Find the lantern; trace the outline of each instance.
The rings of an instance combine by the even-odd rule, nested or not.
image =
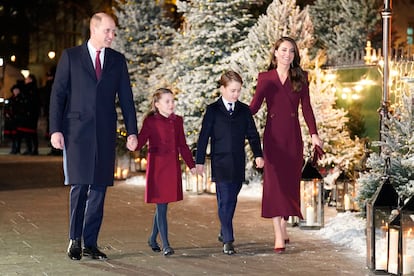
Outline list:
[[[116,156],[115,162],[115,166],[114,179],[118,180],[122,180],[127,178],[129,174],[130,168],[131,156],[128,154],[123,154],[125,155]]]
[[[414,225],[414,199],[412,196],[401,209],[396,212],[389,224],[388,237],[388,255],[387,272],[391,274],[400,275],[414,275],[414,239],[413,235]]]
[[[205,191],[208,193],[216,194],[216,189],[215,182],[212,182],[211,167],[211,157],[209,155],[206,157],[205,164],[205,168],[204,183]]]
[[[317,169],[312,166],[310,162],[307,162],[302,172],[302,179],[300,185],[301,212],[304,217],[304,220],[300,222],[299,227],[302,229],[320,229],[324,224],[324,213],[323,194],[322,177],[319,173]]]
[[[366,231],[367,251],[367,265],[369,269],[378,272],[385,272],[387,269],[388,236],[388,226],[389,220],[392,210],[398,206],[398,195],[397,193],[391,184],[388,178],[384,180],[372,197],[367,203],[366,208],[366,216],[367,227]]]
[[[343,172],[342,172],[335,182],[335,190],[336,196],[335,194],[336,202],[336,210],[339,212],[349,211],[353,211],[355,209],[354,206],[354,201],[353,199],[355,195],[354,193],[355,191],[354,187],[355,187],[353,182],[350,177],[349,177]]]
[[[188,192],[192,192],[196,194],[202,194],[204,191],[205,184],[206,178],[205,176],[201,176],[197,174],[192,174],[189,168],[187,166],[185,169],[185,176],[184,174],[185,179],[185,183],[186,191]]]

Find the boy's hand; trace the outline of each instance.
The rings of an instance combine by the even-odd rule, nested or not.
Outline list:
[[[261,157],[257,157],[255,158],[256,168],[263,168],[264,166],[264,159]]]
[[[196,168],[194,169],[196,169],[196,173],[202,176],[204,173],[204,165],[202,164],[196,164]]]

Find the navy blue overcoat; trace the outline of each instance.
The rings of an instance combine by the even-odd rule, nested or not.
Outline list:
[[[65,184],[80,184],[113,186],[117,120],[116,104],[116,97],[118,97],[128,135],[138,133],[136,114],[125,57],[120,53],[110,48],[105,48],[104,63],[101,78],[97,80],[91,58],[86,43],[79,46],[64,50],[58,65],[52,89],[50,105],[50,133],[62,132],[65,140],[64,159]]]

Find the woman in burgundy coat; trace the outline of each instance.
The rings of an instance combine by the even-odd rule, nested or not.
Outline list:
[[[144,120],[143,125],[138,136],[138,143],[137,150],[141,149],[148,141],[148,149],[145,198],[146,203],[157,203],[154,219],[152,233],[147,243],[155,253],[162,251],[156,240],[159,232],[162,242],[164,256],[172,255],[174,251],[169,244],[168,237],[167,214],[167,207],[169,202],[179,201],[183,199],[181,172],[181,168],[179,158],[180,153],[192,173],[195,173],[195,163],[193,159],[191,151],[186,143],[183,126],[183,118],[174,114],[174,94],[168,89],[160,88],[155,92],[152,102],[152,109]]]
[[[300,185],[301,169],[303,162],[303,144],[300,125],[298,118],[298,108],[301,103],[302,112],[312,138],[312,144],[322,147],[322,141],[318,135],[314,116],[310,101],[307,75],[300,66],[300,59],[298,47],[293,39],[286,37],[282,37],[275,44],[272,50],[272,56],[268,71],[259,73],[256,92],[249,107],[253,114],[257,113],[264,101],[266,101],[267,115],[263,141],[264,159],[265,159],[262,206],[262,217],[273,219],[275,239],[274,252],[280,253],[285,251],[285,243],[289,242],[286,227],[286,221],[289,216],[297,216],[302,218],[300,210]]]

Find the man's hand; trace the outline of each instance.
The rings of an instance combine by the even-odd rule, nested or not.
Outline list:
[[[127,141],[126,145],[128,149],[128,150],[133,151],[135,151],[137,147],[138,144],[137,135],[133,134],[127,137]]]
[[[64,146],[64,138],[62,133],[60,132],[54,132],[51,136],[50,142],[51,140],[51,145],[56,149],[58,149],[63,150]]]

